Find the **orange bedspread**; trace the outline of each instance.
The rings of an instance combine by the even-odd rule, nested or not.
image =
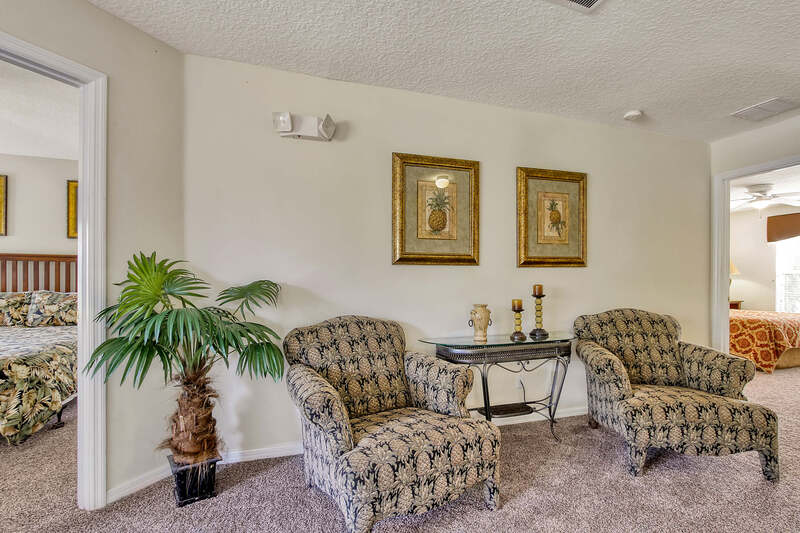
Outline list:
[[[786,349],[800,347],[800,314],[762,311],[738,310],[730,310],[730,352],[753,360],[758,368],[769,373],[773,372],[779,358]]]

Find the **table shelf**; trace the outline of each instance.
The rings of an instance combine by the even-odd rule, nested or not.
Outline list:
[[[475,343],[468,337],[421,339],[421,343],[436,344],[436,356],[451,363],[462,364],[477,368],[481,375],[482,390],[484,403],[483,407],[469,409],[482,415],[488,420],[538,413],[550,422],[550,429],[554,439],[559,440],[554,430],[556,412],[571,355],[573,337],[572,333],[554,332],[547,339],[541,340],[528,339],[522,342],[511,342],[508,335],[497,335],[489,336],[486,343]],[[488,376],[491,368],[495,366],[510,372],[532,372],[542,367],[549,360],[555,361],[550,394],[540,400],[492,405],[489,396]],[[518,363],[519,369],[509,368],[506,363]],[[530,361],[539,361],[529,365]]]

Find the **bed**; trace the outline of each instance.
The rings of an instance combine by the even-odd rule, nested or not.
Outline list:
[[[757,368],[771,374],[776,368],[784,368],[800,365],[800,314],[764,311],[742,310],[730,310],[730,353],[752,359]]]
[[[19,444],[38,431],[54,416],[59,418],[63,407],[77,395],[77,257],[73,255],[31,254],[0,254],[0,433],[10,444]]]

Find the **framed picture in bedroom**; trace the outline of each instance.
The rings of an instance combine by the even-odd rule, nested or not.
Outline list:
[[[7,197],[8,193],[7,188],[7,175],[0,175],[0,236],[7,236]]]
[[[392,202],[393,264],[446,265],[479,265],[479,162],[475,161],[401,153],[392,153]]]
[[[78,180],[67,180],[67,238],[77,238],[78,234],[78,223],[77,219],[78,199]]]
[[[585,173],[517,167],[517,261],[519,267],[538,266],[586,267],[586,181],[587,177]]]

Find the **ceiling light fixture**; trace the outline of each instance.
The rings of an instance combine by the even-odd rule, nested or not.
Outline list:
[[[767,199],[763,199],[765,200],[757,200],[749,203],[750,206],[758,210],[764,209],[765,208],[769,206],[772,202]]]
[[[443,189],[448,187],[450,183],[450,180],[448,175],[438,175],[435,179],[435,184],[438,188]]]

